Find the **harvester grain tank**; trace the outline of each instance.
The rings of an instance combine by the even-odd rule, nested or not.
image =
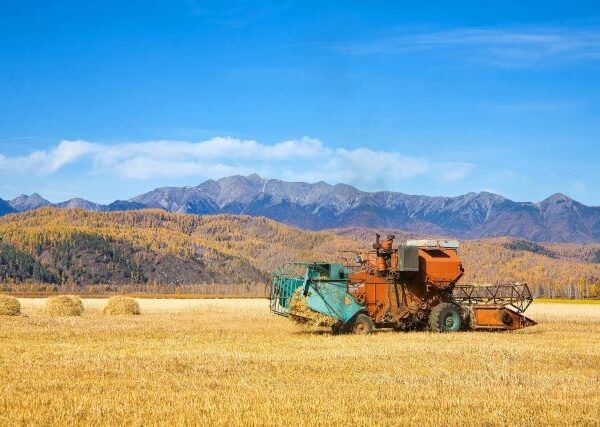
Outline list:
[[[313,313],[330,318],[334,332],[370,333],[376,328],[392,328],[396,330],[429,330],[443,332],[471,329],[476,330],[513,330],[535,325],[535,321],[523,315],[533,299],[527,284],[519,283],[479,286],[458,284],[464,272],[458,250],[460,242],[453,240],[408,240],[404,244],[394,247],[394,236],[390,235],[383,240],[377,235],[372,249],[356,256],[355,265],[351,267],[338,263],[316,262],[295,262],[285,264],[276,270],[273,276],[270,295],[270,305],[272,313],[301,320],[308,320]],[[294,309],[300,305],[306,310]]]

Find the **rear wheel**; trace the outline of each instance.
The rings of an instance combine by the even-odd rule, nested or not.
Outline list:
[[[432,309],[429,318],[429,326],[432,331],[441,332],[451,332],[460,330],[462,322],[459,306],[451,303],[441,303]]]
[[[352,326],[352,333],[359,335],[366,335],[372,333],[374,329],[374,324],[370,317],[364,314],[358,314],[355,319]]]

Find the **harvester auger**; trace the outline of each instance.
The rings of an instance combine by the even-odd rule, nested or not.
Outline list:
[[[316,315],[330,319],[334,332],[370,333],[376,328],[392,328],[396,330],[429,330],[443,332],[463,330],[513,330],[535,325],[535,321],[522,314],[532,302],[532,296],[527,284],[521,283],[477,286],[457,284],[464,272],[458,252],[459,242],[452,240],[410,240],[399,246],[393,247],[394,236],[390,235],[383,242],[377,234],[373,249],[356,257],[356,266],[351,268],[339,263],[313,262],[297,262],[285,264],[276,270],[271,283],[270,306],[271,313],[308,321]]]

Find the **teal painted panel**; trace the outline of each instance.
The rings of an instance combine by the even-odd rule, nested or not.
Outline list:
[[[307,289],[306,302],[307,306],[313,310],[322,314],[333,317],[345,323],[351,319],[357,313],[364,310],[364,306],[360,305],[347,291],[348,278],[349,272],[342,264],[318,262],[312,263],[297,262],[287,264],[280,268],[274,276],[271,292],[271,310],[279,314],[285,315],[289,312],[291,299],[298,288],[302,289],[300,296],[303,297],[304,289]],[[286,273],[286,266],[298,266],[304,268],[303,273],[297,271],[294,275]]]
[[[364,310],[364,306],[360,305],[347,291],[347,281],[341,282],[315,282],[311,283],[307,297],[307,306],[313,310],[325,315],[333,317],[345,323],[351,319],[359,312]]]

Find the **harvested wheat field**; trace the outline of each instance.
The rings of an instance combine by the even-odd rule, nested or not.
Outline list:
[[[23,317],[0,317],[0,425],[31,424],[55,425],[78,424],[122,425],[191,424],[223,425],[257,424],[276,425],[418,424],[457,425],[596,425],[600,423],[600,305],[534,304],[528,313],[542,324],[512,333],[457,333],[449,334],[380,332],[370,336],[334,336],[324,333],[308,333],[289,320],[269,315],[266,300],[138,300],[143,316],[102,316],[105,300],[84,300],[85,310],[81,317],[50,317],[44,314],[44,300],[22,299]]]

